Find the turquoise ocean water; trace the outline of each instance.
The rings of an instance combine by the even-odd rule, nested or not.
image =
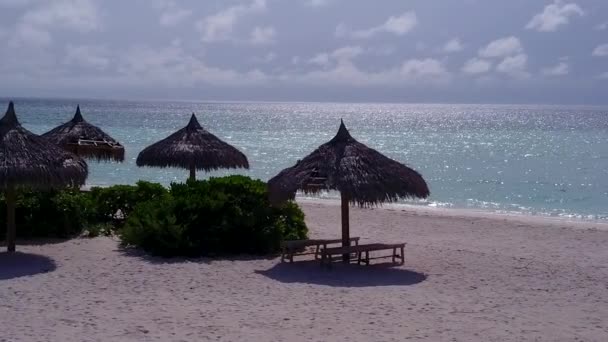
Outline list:
[[[136,155],[146,146],[168,135],[186,124],[192,112],[196,112],[201,124],[213,133],[242,150],[249,158],[251,170],[236,172],[266,180],[333,137],[342,117],[354,138],[421,172],[429,184],[432,194],[430,198],[416,204],[439,207],[483,209],[495,211],[590,219],[608,220],[608,108],[579,106],[501,105],[357,104],[305,103],[227,103],[85,100],[15,99],[17,114],[23,126],[35,133],[42,133],[73,117],[76,105],[80,104],[85,119],[99,126],[126,146],[126,162],[122,164],[89,162],[89,185],[130,184],[140,179],[160,182],[164,184],[186,180],[186,170],[138,168],[135,164]],[[211,177],[236,171],[208,173]],[[3,111],[9,100],[0,99]],[[336,195],[331,193],[321,196],[330,198]]]

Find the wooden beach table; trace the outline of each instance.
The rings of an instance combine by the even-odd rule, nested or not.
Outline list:
[[[282,244],[282,251],[281,262],[284,262],[287,258],[291,262],[293,262],[293,257],[296,255],[300,256],[303,255],[309,255],[314,254],[316,260],[318,259],[321,251],[321,245],[325,250],[327,247],[327,245],[341,243],[343,239],[306,239],[304,240],[294,240],[284,241]],[[357,246],[360,239],[359,237],[353,237],[349,239],[351,244],[353,243]],[[301,250],[313,246],[315,247],[315,252],[300,252]]]
[[[331,266],[332,260],[332,256],[336,255],[355,254],[357,259],[358,264],[364,263],[369,266],[371,259],[392,258],[392,262],[395,263],[398,259],[401,266],[404,262],[404,251],[405,243],[390,244],[378,243],[373,244],[369,244],[350,246],[345,247],[325,248],[321,251],[321,265],[326,265]],[[385,256],[370,257],[369,253],[373,251],[381,251],[384,250],[390,250],[392,251],[391,255]]]

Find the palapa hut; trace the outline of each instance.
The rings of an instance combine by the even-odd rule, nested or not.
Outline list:
[[[196,177],[196,170],[212,171],[222,168],[249,168],[249,164],[246,156],[236,148],[223,141],[203,128],[199,123],[194,113],[191,118],[187,126],[181,129],[164,139],[149,146],[139,153],[136,162],[137,166],[168,167],[176,167],[190,170],[190,179],[194,180]]]
[[[98,160],[111,160],[120,162],[124,161],[125,152],[124,148],[120,143],[100,129],[84,120],[81,113],[78,105],[73,119],[61,125],[42,135],[45,138],[71,152],[86,158],[92,158]]]
[[[400,163],[391,159],[355,140],[348,131],[342,121],[337,135],[328,142],[322,145],[295,165],[282,171],[268,182],[269,192],[271,201],[275,203],[294,198],[297,191],[301,190],[308,194],[313,194],[326,190],[337,190],[341,194],[342,238],[342,244],[347,247],[350,243],[349,222],[349,202],[361,206],[371,206],[386,202],[392,202],[402,198],[427,198],[430,193],[425,181],[419,173]],[[345,254],[344,259],[348,260],[349,256]]]
[[[20,187],[49,189],[70,186],[80,186],[84,183],[88,174],[88,170],[86,162],[77,156],[49,143],[44,139],[30,132],[21,126],[17,119],[12,101],[10,102],[6,113],[0,121],[0,188],[4,192],[7,209],[7,248],[9,252],[14,252],[16,234],[15,219],[16,189]]]

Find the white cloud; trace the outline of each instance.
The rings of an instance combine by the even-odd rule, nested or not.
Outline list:
[[[273,52],[270,52],[268,53],[262,57],[255,57],[254,56],[253,61],[257,63],[262,63],[267,64],[273,62],[275,59],[276,61],[277,54]]]
[[[253,29],[250,36],[250,43],[254,45],[265,45],[274,43],[276,38],[276,31],[272,26],[264,27],[260,27],[258,26]]]
[[[106,69],[110,64],[109,54],[106,48],[92,45],[84,45],[80,46],[68,45],[66,48],[66,56],[63,63],[70,65],[77,65],[88,68],[92,68],[102,70]]]
[[[381,46],[376,46],[368,47],[365,51],[371,55],[380,56],[388,56],[393,54],[396,50],[396,48],[392,46],[385,45]]]
[[[321,7],[329,5],[333,0],[305,0],[305,5],[312,7]]]
[[[160,20],[160,24],[163,26],[168,27],[177,25],[189,17],[192,13],[192,11],[183,9],[174,9],[161,14]]]
[[[30,0],[0,0],[0,7],[21,7],[26,5],[30,3],[32,1]]]
[[[331,53],[331,56],[338,61],[342,61],[351,60],[356,57],[362,54],[365,51],[359,46],[348,46],[340,48],[339,48],[335,50]]]
[[[117,49],[107,46],[91,44],[83,46],[73,45],[67,47],[64,55],[56,56],[45,49],[41,49],[35,54],[23,52],[27,50],[19,49],[6,58],[0,57],[3,61],[0,65],[0,74],[5,82],[15,82],[15,84],[32,84],[49,89],[59,89],[67,87],[97,87],[97,89],[112,88],[171,88],[194,87],[206,85],[233,87],[250,87],[268,83],[271,78],[268,74],[255,68],[237,70],[230,67],[218,67],[209,65],[198,53],[189,52],[178,43],[173,43],[163,46],[134,45],[126,49]]]
[[[350,63],[352,59],[364,53],[365,52],[363,48],[359,46],[345,46],[328,53],[328,52],[319,53],[307,61],[311,64],[317,65],[323,67],[327,67],[334,63],[340,64],[341,63]]]
[[[178,6],[176,2],[172,0],[155,0],[154,5],[161,13],[159,20],[159,22],[162,26],[167,27],[175,26],[182,22],[186,19],[192,15],[192,10],[184,9]]]
[[[570,68],[568,63],[564,61],[560,61],[557,65],[550,67],[544,68],[540,71],[546,76],[563,76],[568,74]]]
[[[95,2],[91,0],[55,0],[57,1],[42,2],[39,6],[25,12],[22,17],[18,20],[11,42],[14,45],[25,45],[42,46],[50,44],[52,41],[51,31],[60,28],[83,33],[101,29],[101,24],[97,7]]]
[[[608,56],[608,44],[604,44],[597,46],[594,50],[592,54],[593,56],[600,57]]]
[[[527,65],[528,56],[522,53],[514,56],[509,56],[505,58],[502,62],[497,65],[496,70],[500,72],[510,76],[514,78],[527,78],[530,74],[526,71]]]
[[[483,48],[479,50],[479,56],[485,58],[497,58],[511,56],[521,53],[523,50],[522,44],[518,38],[513,36],[510,36],[493,41]]]
[[[442,51],[448,53],[458,52],[463,50],[463,46],[461,42],[458,38],[454,38],[449,41],[443,46]]]
[[[378,71],[369,71],[363,70],[358,67],[350,60],[343,60],[337,64],[332,68],[321,70],[317,70],[301,74],[283,74],[278,77],[279,80],[318,86],[337,85],[343,86],[360,87],[386,86],[422,84],[436,85],[443,84],[449,81],[451,75],[440,61],[433,59],[411,59],[403,62],[401,66]]]
[[[74,30],[80,32],[88,32],[96,30],[100,28],[100,20],[98,14],[98,10],[95,2],[91,0],[56,0],[54,1],[44,2],[42,6],[25,13],[21,20],[22,24],[30,26],[49,28],[51,29],[59,27]]]
[[[427,50],[428,46],[425,43],[421,42],[417,42],[415,45],[415,50],[419,52],[421,52]]]
[[[477,58],[472,58],[466,62],[462,68],[462,72],[469,74],[481,74],[486,73],[491,70],[492,66],[492,63],[486,60]]]
[[[471,74],[478,74],[487,72],[492,68],[492,64],[485,59],[499,58],[503,60],[496,65],[495,71],[515,78],[522,79],[530,76],[526,70],[528,58],[519,39],[513,36],[509,36],[492,41],[485,47],[479,49],[478,54],[479,58],[474,58],[465,63],[463,68],[463,72]]]
[[[350,30],[342,24],[338,25],[335,34],[339,37],[349,37],[353,39],[367,39],[379,33],[389,33],[402,36],[408,33],[417,26],[418,20],[415,11],[408,11],[396,17],[394,16],[389,17],[384,23],[378,26],[362,30]]]
[[[583,16],[584,12],[580,6],[575,3],[564,3],[560,0],[555,0],[555,2],[546,6],[542,12],[534,16],[530,22],[526,26],[527,29],[534,29],[541,32],[554,32],[561,26],[566,25],[570,22],[570,18],[574,16]]]
[[[319,53],[309,60],[308,63],[313,64],[319,65],[324,67],[329,65],[330,63],[330,57],[328,53]]]
[[[599,24],[594,28],[597,30],[607,30],[608,28],[608,22],[604,22],[604,23]]]
[[[182,44],[182,40],[179,38],[175,38],[171,41],[171,45],[174,46],[181,46]]]
[[[170,86],[191,86],[202,83],[223,86],[236,86],[260,84],[268,81],[268,76],[262,72],[256,69],[245,72],[208,66],[204,61],[186,52],[181,46],[172,45],[161,49],[143,46],[135,46],[125,52],[118,55],[118,71],[121,75],[116,80],[123,80],[129,84],[164,84]]]
[[[406,61],[402,64],[400,71],[401,71],[401,76],[413,80],[432,80],[436,81],[444,78],[449,75],[444,65],[439,60],[428,58],[426,59],[414,59]]]
[[[604,80],[608,80],[608,72],[605,72],[599,75],[598,76],[597,78],[600,79]]]
[[[205,42],[215,42],[220,41],[233,40],[232,33],[239,19],[250,14],[260,12],[266,10],[266,0],[253,0],[250,4],[233,6],[209,16],[197,22],[196,27],[202,35],[202,40]]]
[[[385,86],[405,84],[436,84],[448,82],[451,76],[441,61],[429,58],[425,59],[412,59],[404,61],[400,66],[371,71],[364,70],[355,64],[355,58],[364,54],[374,55],[378,52],[373,49],[365,49],[360,46],[345,46],[330,52],[319,53],[306,62],[318,66],[322,69],[301,73],[282,74],[277,76],[279,80],[325,86],[329,84],[360,87],[377,86]]]
[[[411,11],[412,12],[407,12],[398,17],[391,17],[381,26],[377,30],[383,31],[394,34],[399,35],[404,35],[411,31],[417,24],[418,22],[415,12]]]
[[[368,73],[359,69],[351,62],[339,63],[333,68],[326,70],[317,70],[306,73],[284,74],[279,76],[279,80],[294,83],[301,83],[309,85],[320,85],[327,86],[328,84],[335,85],[365,86],[381,84],[385,81],[385,73]]]
[[[25,45],[39,47],[45,46],[49,45],[52,41],[51,35],[49,31],[45,29],[41,29],[37,27],[28,25],[18,24],[15,30],[14,34],[8,44],[15,46],[20,46]]]

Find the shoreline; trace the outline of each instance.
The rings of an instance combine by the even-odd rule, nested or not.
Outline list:
[[[380,206],[368,208],[361,208],[351,205],[351,209],[355,208],[372,211],[376,210],[393,211],[401,211],[416,215],[427,216],[465,218],[501,219],[519,222],[529,224],[536,224],[562,226],[566,223],[571,225],[576,229],[595,229],[604,231],[608,231],[608,222],[598,219],[591,219],[564,217],[544,216],[545,215],[510,212],[499,212],[481,209],[453,208],[442,208],[400,203],[387,203]],[[320,199],[296,197],[296,202],[300,204],[315,204],[340,207],[340,200],[334,199]]]
[[[387,203],[372,208],[376,210],[388,209],[397,210],[404,209],[421,213],[445,216],[468,217],[503,218],[508,218],[523,221],[527,223],[569,223],[581,226],[598,225],[600,230],[608,230],[608,219],[583,217],[559,216],[535,212],[536,213],[498,210],[483,208],[440,207],[423,204],[415,204],[394,202],[392,203]],[[334,205],[340,205],[339,198],[300,196],[296,195],[296,202],[301,203],[314,203]],[[81,187],[80,191],[89,191],[95,187],[109,187],[115,185],[130,185],[128,184],[95,185],[87,184]]]

